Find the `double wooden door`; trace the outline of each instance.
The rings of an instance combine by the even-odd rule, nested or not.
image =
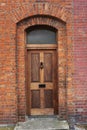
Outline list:
[[[58,97],[57,82],[57,68],[56,55],[56,51],[54,50],[29,50],[28,53],[28,85],[28,114],[31,115],[53,115],[58,113],[58,100],[57,95]]]

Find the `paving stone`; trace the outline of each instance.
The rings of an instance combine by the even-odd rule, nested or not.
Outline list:
[[[62,120],[64,121],[61,121],[56,118],[50,118],[52,117],[48,118],[44,117],[46,118],[29,118],[26,122],[22,123],[19,123],[19,126],[16,126],[14,130],[69,130],[69,126],[67,122],[68,121]]]

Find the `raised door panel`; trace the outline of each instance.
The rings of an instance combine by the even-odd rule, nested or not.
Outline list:
[[[31,107],[34,108],[40,108],[40,91],[38,90],[31,90],[31,99],[32,99],[31,103]]]
[[[48,52],[49,53],[44,53],[44,81],[47,82],[52,82],[53,78],[53,64],[52,57],[53,57],[52,53]]]
[[[46,90],[44,91],[45,101],[45,108],[53,108],[53,90]]]
[[[39,82],[40,80],[40,70],[39,68],[40,64],[40,57],[39,53],[31,53],[31,82]]]
[[[29,65],[29,89],[30,93],[29,91],[30,96],[29,98],[30,104],[29,109],[30,107],[30,114],[33,115],[50,115],[54,114],[55,108],[55,99],[53,99],[57,96],[54,96],[55,92],[54,93],[56,87],[55,86],[56,82],[55,84],[56,79],[54,78],[57,77],[53,75],[55,75],[55,60],[54,62],[55,58],[55,51],[41,50],[31,50],[33,51],[29,51],[29,63],[28,61]],[[43,67],[41,67],[41,62],[43,63]]]

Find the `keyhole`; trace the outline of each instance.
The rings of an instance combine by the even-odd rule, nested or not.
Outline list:
[[[40,68],[43,69],[44,67],[43,62],[40,63]]]

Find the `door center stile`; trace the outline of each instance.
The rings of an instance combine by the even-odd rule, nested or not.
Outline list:
[[[41,102],[41,108],[44,108],[44,104],[45,106],[44,101],[44,88],[41,88],[40,91],[40,98],[42,99]],[[43,68],[40,67],[40,83],[43,84],[44,82],[44,65]],[[44,64],[44,56],[43,52],[40,52],[40,64],[41,66],[41,63]]]

